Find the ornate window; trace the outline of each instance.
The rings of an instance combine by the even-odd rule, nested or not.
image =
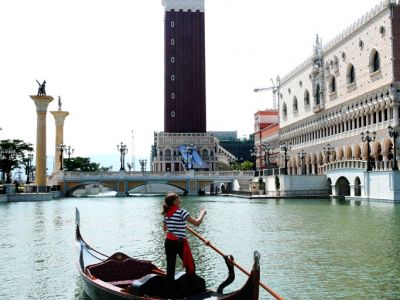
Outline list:
[[[207,149],[203,149],[202,152],[202,159],[207,160],[209,158],[208,155],[208,150]]]
[[[171,77],[171,81],[175,81],[175,75],[171,75],[170,79]]]
[[[170,149],[166,149],[165,152],[165,160],[170,161],[172,157],[171,156],[171,150]]]
[[[174,118],[175,118],[176,114],[175,115],[175,111],[171,111],[171,117]]]
[[[329,83],[329,93],[335,93],[336,91],[336,80],[335,76],[332,75],[330,78]]]
[[[170,96],[172,100],[174,100],[176,96],[174,92],[172,92]]]
[[[293,112],[296,113],[298,112],[298,103],[296,95],[293,99]]]
[[[310,104],[310,98],[309,91],[306,89],[304,93],[304,104],[305,106],[309,106]]]
[[[316,89],[315,98],[315,105],[319,105],[321,101],[321,94],[320,85],[318,84]]]
[[[373,49],[371,53],[370,60],[370,73],[372,73],[376,72],[380,70],[380,57],[379,52],[374,49]]]
[[[282,113],[283,117],[287,117],[287,108],[286,103],[283,103]]]
[[[351,64],[349,64],[347,70],[347,83],[348,85],[351,84],[355,83],[355,69],[353,65]]]
[[[174,28],[175,26],[175,22],[173,21],[172,20],[170,24],[171,28]]]

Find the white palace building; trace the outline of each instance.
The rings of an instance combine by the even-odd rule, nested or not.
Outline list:
[[[400,201],[400,177],[395,165],[399,152],[395,158],[394,153],[399,144],[395,145],[399,123],[400,79],[400,1],[392,0],[385,0],[324,46],[317,35],[313,55],[280,80],[278,93],[279,101],[280,143],[287,146],[287,174],[292,175],[303,175],[300,177],[319,177],[325,175],[332,194],[364,199],[374,199],[386,201]],[[280,167],[285,168],[285,160],[281,158]],[[389,133],[390,126],[394,129],[394,133]]]

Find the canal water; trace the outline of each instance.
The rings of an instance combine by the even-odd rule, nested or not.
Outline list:
[[[337,202],[326,199],[252,200],[229,197],[183,197],[183,205],[194,217],[202,207],[208,210],[204,223],[196,230],[226,253],[233,255],[238,263],[247,269],[251,270],[253,251],[258,250],[261,255],[261,280],[286,299],[400,299],[400,206],[388,204]],[[107,255],[119,251],[134,257],[153,260],[160,267],[165,268],[161,208],[163,199],[159,197],[101,198],[67,198],[55,201],[0,204],[0,299],[88,299],[83,291],[75,264],[74,233],[75,206],[81,211],[81,232],[88,243]],[[221,257],[195,237],[189,236],[198,274],[205,278],[209,287],[215,288],[226,278],[227,270]],[[235,282],[225,291],[231,291],[241,286],[247,278],[237,269]],[[260,299],[271,299],[265,291],[260,288]]]

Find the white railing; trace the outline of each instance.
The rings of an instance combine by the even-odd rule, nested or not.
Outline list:
[[[120,178],[118,179],[125,178],[123,179],[150,177],[157,178],[161,177],[165,178],[172,177],[230,177],[254,177],[255,171],[195,171],[191,171],[182,171],[160,172],[147,171],[143,172],[139,171],[113,172],[80,172],[72,171],[60,172],[59,178],[63,180],[79,178],[79,179],[90,178]]]
[[[339,161],[331,162],[322,166],[318,167],[319,171],[319,174],[323,174],[330,170],[343,169],[367,169],[367,165],[368,165],[367,161],[361,160],[346,160],[344,161]],[[393,161],[379,161],[375,162],[371,162],[372,171],[389,171],[393,169]],[[398,168],[399,166],[399,162],[397,162]]]

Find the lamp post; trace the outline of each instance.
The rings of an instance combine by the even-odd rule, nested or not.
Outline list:
[[[238,159],[236,158],[229,158],[228,160],[229,162],[230,170],[235,170],[237,166],[237,163]]]
[[[186,146],[186,170],[192,169],[193,167],[193,158],[192,160],[193,151],[196,150],[196,146],[192,144]],[[189,155],[190,153],[191,162],[190,166],[189,164]]]
[[[284,175],[287,175],[288,174],[287,169],[287,164],[288,160],[287,153],[291,148],[290,144],[285,144],[287,143],[280,145],[281,149],[284,153]]]
[[[117,148],[120,153],[120,162],[121,166],[120,167],[120,171],[125,171],[125,156],[128,152],[128,150],[127,145],[124,145],[122,141],[119,146],[118,144],[117,147]]]
[[[388,127],[389,135],[392,139],[393,137],[393,165],[392,170],[399,170],[397,163],[396,148],[396,140],[399,136],[399,132],[395,130],[392,126],[390,126]]]
[[[256,162],[258,157],[259,159],[260,157],[259,171],[261,174],[262,163],[261,158],[262,160],[262,154],[260,150],[261,147],[254,146],[253,149],[250,149],[250,155],[255,157]],[[257,162],[256,165],[257,166]],[[255,168],[257,169],[257,167]]]
[[[327,157],[327,163],[330,163],[330,156],[333,152],[334,151],[334,147],[329,144],[327,144],[324,148],[323,146],[323,151],[324,153]]]
[[[372,171],[372,168],[370,156],[370,152],[371,152],[369,143],[375,141],[375,138],[376,132],[371,132],[367,131],[364,133],[363,131],[361,134],[361,138],[362,142],[367,142],[367,171]]]
[[[270,158],[272,154],[272,152],[271,145],[263,144],[262,143],[261,148],[264,153],[264,168],[268,170],[270,165]]]
[[[305,174],[304,169],[304,160],[306,153],[304,150],[301,150],[301,152],[297,153],[298,157],[301,162],[301,175]]]
[[[146,167],[147,161],[146,159],[139,159],[139,163],[141,167],[141,171],[144,173],[146,171]]]
[[[60,170],[63,170],[63,152],[66,151],[67,148],[66,145],[62,144],[57,144],[56,147],[57,152],[61,153],[60,154],[59,156],[60,166]]]
[[[26,184],[29,184],[30,182],[30,177],[31,169],[32,165],[33,155],[34,154],[30,153],[27,155],[26,164],[26,175],[27,177]]]
[[[67,170],[71,167],[70,162],[71,156],[74,152],[74,150],[75,149],[71,148],[71,146],[67,146],[65,150],[68,156],[68,166],[69,167],[65,166]]]

